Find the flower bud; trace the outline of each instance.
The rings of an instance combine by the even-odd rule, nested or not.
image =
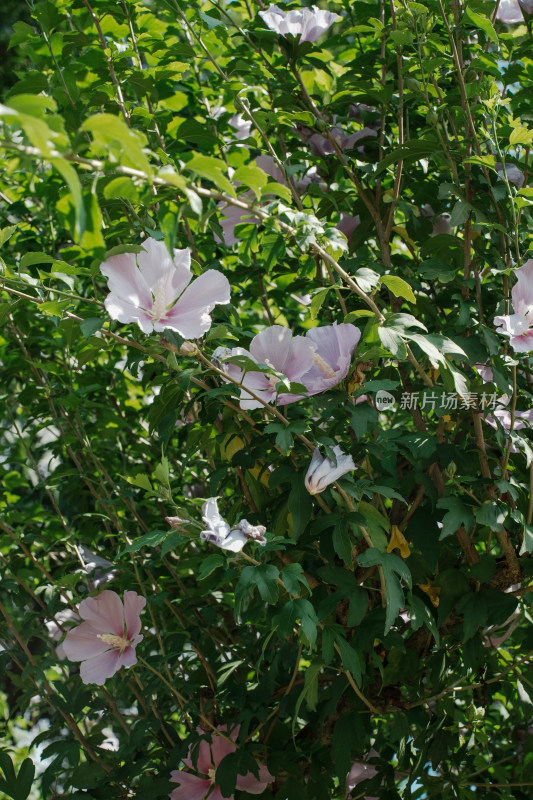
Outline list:
[[[182,344],[179,350],[179,355],[192,355],[196,354],[197,350],[197,346],[193,343],[185,340]]]

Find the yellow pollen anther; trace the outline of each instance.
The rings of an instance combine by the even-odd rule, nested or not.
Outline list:
[[[326,378],[335,378],[335,372],[330,366],[316,351],[313,355],[313,361],[318,367],[322,373]]]
[[[216,769],[213,767],[209,769],[207,773],[208,777],[213,781],[215,780],[215,777]]]
[[[128,647],[130,646],[130,642],[126,639],[117,635],[113,634],[98,634],[98,638],[100,638],[103,642],[112,646],[118,649],[122,652]]]

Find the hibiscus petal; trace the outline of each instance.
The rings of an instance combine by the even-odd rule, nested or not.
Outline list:
[[[149,313],[148,313],[133,303],[114,293],[110,293],[103,302],[108,313],[111,318],[124,323],[129,323],[133,322],[137,323],[143,332],[147,334],[153,332],[153,321]]]
[[[137,657],[135,647],[139,642],[137,639],[134,646],[127,647],[120,655],[120,666],[130,667],[137,663]],[[140,639],[141,641],[143,637],[141,635]]]
[[[185,290],[173,308],[169,311],[161,322],[165,327],[176,331],[186,338],[199,338],[211,327],[210,311],[218,304],[226,304],[230,302],[230,286],[226,277],[216,270],[208,270],[192,282]]]
[[[143,249],[137,256],[137,261],[140,273],[152,293],[161,281],[165,281],[177,272],[182,284],[179,292],[183,290],[192,277],[187,267],[190,263],[190,254],[189,250],[179,251],[174,251],[177,257],[174,262],[163,241],[157,241],[149,237],[142,244]],[[176,269],[176,264],[182,265],[184,269]],[[179,295],[175,293],[174,299]]]
[[[265,790],[268,783],[272,782],[274,778],[265,766],[259,766],[259,779],[256,778],[252,772],[248,773],[244,776],[238,775],[237,779],[236,788],[252,794],[261,794]]]
[[[87,622],[83,622],[78,626],[68,632],[66,638],[62,644],[64,653],[69,660],[74,661],[81,661],[98,655],[108,650],[110,645],[103,642],[98,637],[98,631],[91,625]]]
[[[289,380],[300,383],[300,379],[310,370],[313,365],[314,346],[302,336],[296,336],[292,339],[289,351],[283,367],[281,370]]]
[[[202,505],[202,518],[207,525],[210,531],[223,538],[227,536],[230,531],[230,526],[222,517],[218,509],[217,498],[210,498]]]
[[[80,603],[79,608],[79,616],[88,621],[99,633],[107,633],[111,632],[119,636],[123,636],[124,630],[124,613],[122,601],[116,592],[109,590],[104,590],[98,596],[87,598]]]
[[[80,676],[83,683],[87,684],[94,683],[98,685],[104,684],[106,680],[114,675],[121,666],[119,650],[113,649],[82,662],[80,669]]]
[[[284,366],[289,354],[292,337],[291,329],[278,325],[274,325],[258,333],[252,340],[250,344],[250,352],[252,356],[257,362],[262,363],[271,364],[277,371],[285,373]]]
[[[529,259],[523,266],[515,271],[517,281],[511,291],[514,313],[525,314],[530,307],[533,306],[533,259]]]
[[[213,733],[211,748],[213,756],[213,764],[216,769],[225,756],[236,751],[236,746],[222,737]],[[242,538],[246,541],[245,537]]]
[[[234,800],[234,796],[233,794],[229,797],[225,797],[222,793],[220,787],[216,786],[213,790],[209,795],[208,800]]]
[[[526,332],[529,328],[529,323],[527,318],[523,314],[515,313],[516,314],[494,317],[494,324],[501,327],[496,331],[504,335],[520,335]]]
[[[123,596],[124,610],[124,616],[126,627],[126,635],[128,639],[132,639],[139,634],[141,627],[140,613],[146,604],[146,598],[133,591],[126,591]]]
[[[213,782],[208,779],[203,779],[195,775],[182,771],[173,771],[170,778],[171,782],[176,782],[180,784],[178,788],[172,791],[170,795],[171,800],[204,800]]]
[[[132,253],[126,253],[111,257],[100,265],[100,270],[104,276],[108,278],[108,285],[110,292],[127,302],[131,303],[136,307],[141,306],[148,309],[151,304],[151,294],[147,284],[136,265],[136,255]]]

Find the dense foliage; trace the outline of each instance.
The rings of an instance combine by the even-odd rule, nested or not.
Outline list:
[[[24,9],[26,21],[14,21],[0,114],[1,303],[0,686],[0,796],[11,798],[211,798],[311,800],[354,798],[528,798],[533,784],[531,579],[533,540],[533,377],[530,344],[533,280],[530,267],[533,56],[528,2],[512,24],[490,0],[339,0],[321,4],[320,28],[301,35],[260,0],[44,0]],[[107,677],[86,662],[104,642],[115,659]],[[139,269],[149,249],[157,279],[144,302]],[[189,248],[193,280],[182,296],[167,285],[186,269]],[[81,647],[77,625],[98,607],[100,616]],[[312,338],[319,335],[339,337],[330,358]]]

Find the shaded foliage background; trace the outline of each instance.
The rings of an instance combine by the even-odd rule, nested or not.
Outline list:
[[[383,798],[527,798],[533,781],[530,583],[532,538],[531,429],[507,430],[484,409],[460,400],[466,393],[507,395],[518,412],[531,408],[530,356],[516,357],[493,330],[493,315],[508,312],[513,270],[527,259],[531,237],[529,167],[533,62],[527,25],[505,27],[494,18],[494,3],[330,3],[343,19],[314,45],[280,39],[259,18],[260,2],[57,1],[17,7],[2,107],[2,334],[0,590],[4,793],[9,797],[165,797],[173,787],[168,778],[203,729],[233,721],[241,723],[238,751],[216,773],[227,795],[234,791],[237,770],[265,762],[276,778],[264,798],[343,798],[350,765],[375,751],[376,776],[353,792]],[[143,235],[165,240],[169,247],[192,247],[195,272],[219,268],[232,283],[232,305],[216,307],[213,327],[200,346],[205,360],[181,356],[178,336],[148,336],[108,319],[102,303],[108,291],[98,268],[108,252],[141,244]],[[271,410],[241,412],[238,387],[223,382],[208,363],[216,346],[248,346],[251,337],[269,324],[289,325],[295,333],[344,319],[358,325],[363,334],[348,381],[336,390],[285,407],[275,420]],[[58,658],[47,622],[95,590],[94,575],[87,575],[80,545],[113,563],[113,590],[135,589],[148,597],[140,664],[117,674],[104,688],[81,685],[76,666]],[[199,542],[197,528],[170,530],[164,517],[176,513],[199,523],[203,498],[214,496],[230,524],[244,518],[267,527],[269,544],[236,557]],[[311,444],[342,444],[359,469],[312,500],[303,485]],[[225,245],[221,222],[237,186],[238,198],[263,213],[262,224],[242,220],[235,245]],[[281,171],[274,182],[253,163],[257,155],[275,155]],[[342,213],[360,217],[348,245],[336,228]],[[519,189],[495,169],[502,161],[521,170],[525,185]],[[394,393],[396,408],[379,414],[374,400],[378,390]],[[230,120],[238,112],[251,123],[249,137],[238,140]],[[350,134],[366,132],[351,149],[341,149],[337,127]],[[419,407],[401,407],[401,394],[419,392]],[[475,364],[491,364],[494,380],[485,384]]]

